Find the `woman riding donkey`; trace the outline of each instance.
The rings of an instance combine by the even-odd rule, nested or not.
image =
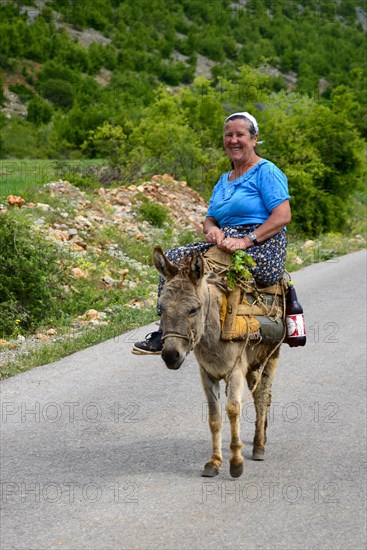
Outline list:
[[[285,227],[291,220],[288,185],[286,176],[274,163],[259,156],[255,150],[259,133],[257,120],[247,112],[238,112],[229,116],[224,122],[224,148],[232,163],[232,171],[222,174],[213,191],[206,218],[203,223],[204,241],[174,248],[165,253],[168,260],[177,265],[196,252],[204,253],[214,245],[229,254],[241,248],[255,259],[256,266],[250,270],[256,282],[264,286],[273,285],[283,276],[287,245]],[[144,341],[135,343],[132,352],[138,354],[160,354],[163,346],[161,329],[147,335]],[[159,297],[165,280],[160,278],[158,292]]]

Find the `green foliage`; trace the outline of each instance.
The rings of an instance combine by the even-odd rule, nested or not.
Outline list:
[[[113,15],[112,6],[113,2],[109,2],[104,0],[93,0],[93,2],[86,0],[78,0],[78,2],[66,2],[63,0],[55,0],[52,4],[56,9],[62,13],[67,21],[79,28],[90,27],[100,30],[106,28],[113,19]]]
[[[55,250],[49,243],[29,230],[27,223],[14,219],[9,214],[2,214],[0,220],[0,337],[12,336],[15,331],[29,330],[36,327],[39,323],[47,321],[55,310],[55,301],[59,294],[59,287],[56,276],[60,271]]]
[[[37,126],[48,123],[51,120],[53,111],[51,106],[41,98],[37,97],[30,100],[28,104],[28,108],[27,119],[28,120]]]
[[[65,142],[68,150],[71,151],[80,148],[88,137],[90,131],[103,123],[108,114],[96,105],[91,105],[89,109],[84,109],[80,106],[76,105],[65,115],[59,113],[55,116],[54,129],[57,137]]]
[[[70,83],[60,79],[50,79],[41,83],[40,90],[43,96],[54,104],[55,106],[63,108],[69,108],[73,105],[74,99],[74,94],[73,87]]]
[[[141,173],[149,176],[155,173],[169,173],[182,179],[191,180],[205,158],[200,147],[200,141],[197,135],[193,130],[181,109],[180,103],[181,95],[173,95],[161,88],[154,102],[144,110],[141,122],[133,128],[127,144],[127,150],[130,160],[141,162]]]
[[[187,67],[187,65],[181,62],[169,62],[167,63],[162,63],[160,69],[158,73],[161,80],[166,83],[173,86],[179,85],[181,83],[187,84],[193,81],[194,73],[194,67]]]
[[[146,72],[140,71],[138,72],[127,70],[122,71],[118,69],[112,75],[110,86],[105,90],[105,101],[109,103],[111,112],[111,116],[117,114],[116,119],[120,118],[119,113],[126,110],[129,111],[131,118],[135,119],[134,113],[140,113],[141,108],[147,106],[153,101],[155,97],[156,79],[151,75]]]
[[[4,140],[3,147],[2,158],[11,158],[26,159],[31,158],[35,159],[40,158],[57,158],[57,152],[62,150],[58,141],[58,147],[54,149],[50,140],[50,135],[49,130],[45,125],[38,126],[27,120],[21,120],[14,118],[2,129],[2,136]]]
[[[325,78],[331,88],[350,81],[350,73],[361,68],[365,79],[366,70],[362,63],[365,56],[365,43],[363,30],[357,22],[356,8],[360,7],[357,0],[345,0],[337,4],[333,2],[309,2],[305,0],[298,5],[288,0],[280,0],[276,2],[254,1],[235,3],[213,0],[209,2],[146,0],[118,2],[114,0],[95,0],[92,4],[86,0],[75,2],[52,0],[41,11],[41,15],[33,20],[21,15],[15,1],[0,4],[0,61],[5,68],[13,67],[13,58],[28,58],[40,63],[58,62],[62,67],[94,75],[102,68],[148,74],[173,86],[191,82],[194,75],[194,57],[199,53],[224,66],[235,75],[241,65],[250,64],[257,67],[265,63],[284,71],[295,71],[298,75],[298,91],[318,96],[319,78]],[[55,25],[56,15],[54,11],[61,12],[63,19],[81,31],[92,27],[111,40],[110,44],[93,43],[86,49],[71,37],[64,28]],[[177,61],[174,56],[176,50],[192,58],[183,62]],[[357,85],[359,95],[366,88],[361,79]]]
[[[365,166],[363,161],[364,143],[351,123],[349,114],[353,103],[349,91],[344,89],[335,90],[335,97],[330,107],[319,104],[310,99],[299,96],[273,96],[273,102],[262,115],[265,143],[262,147],[265,156],[278,164],[288,177],[291,196],[292,216],[292,227],[296,227],[298,231],[305,232],[312,236],[324,231],[342,231],[347,222],[349,201],[354,191],[360,189],[365,171]]]
[[[169,212],[168,208],[156,203],[148,201],[142,203],[138,210],[141,219],[147,221],[152,225],[156,227],[162,228],[165,224],[170,222]]]
[[[63,80],[72,84],[76,85],[81,81],[82,75],[69,66],[63,66],[61,62],[58,60],[51,59],[46,62],[39,71],[37,75],[38,81],[41,84],[49,80]]]
[[[108,158],[112,166],[117,166],[122,161],[122,157],[125,149],[125,145],[127,137],[121,126],[114,126],[106,121],[94,131],[90,131],[87,139],[82,146],[82,150],[87,153],[89,157],[99,157]]]
[[[19,83],[16,83],[9,86],[9,90],[14,93],[18,95],[19,99],[22,101],[27,101],[33,98],[34,96],[34,92],[27,86],[23,84]]]
[[[254,259],[248,254],[243,250],[238,249],[231,256],[231,262],[228,268],[227,273],[227,283],[230,289],[234,289],[236,282],[240,279],[244,279],[252,277],[251,273],[247,267],[255,267],[256,263]]]

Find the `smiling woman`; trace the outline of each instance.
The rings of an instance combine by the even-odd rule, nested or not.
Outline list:
[[[232,252],[237,249],[247,249],[264,242],[271,237],[281,231],[291,218],[287,180],[283,172],[272,163],[258,156],[255,149],[258,137],[259,130],[256,119],[248,113],[234,113],[226,119],[224,127],[224,148],[232,163],[232,171],[222,175],[214,189],[209,208],[204,224],[204,231],[207,242],[215,242],[221,248],[228,252]],[[251,232],[243,237],[232,238],[225,235],[220,227],[251,225],[256,225],[256,234]]]
[[[246,163],[250,166],[260,159],[255,152],[255,148],[259,131],[256,119],[248,113],[235,113],[226,119],[224,133],[224,143],[225,151],[232,160],[233,165],[235,164],[240,165]]]
[[[257,282],[265,286],[272,285],[282,278],[286,255],[286,238],[285,227],[291,219],[287,178],[281,170],[270,161],[258,156],[255,149],[259,133],[259,129],[256,119],[247,112],[233,113],[224,121],[224,148],[232,163],[232,170],[222,175],[214,188],[206,217],[203,223],[204,241],[171,249],[165,253],[169,261],[177,265],[196,252],[203,254],[214,245],[225,252],[232,253],[239,249],[245,250],[255,261],[256,266],[250,268],[251,274]],[[162,349],[161,329],[149,335],[143,342],[136,342],[132,352],[139,354],[159,354]],[[162,291],[164,280],[160,277],[158,297]],[[162,313],[158,305],[158,314]]]

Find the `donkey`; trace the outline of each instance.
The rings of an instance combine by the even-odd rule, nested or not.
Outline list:
[[[212,456],[205,466],[201,475],[205,477],[213,477],[217,475],[222,464],[221,435],[221,419],[219,397],[219,380],[225,380],[227,397],[226,410],[230,422],[231,434],[230,475],[235,478],[242,476],[244,458],[241,452],[243,445],[240,438],[240,425],[241,401],[246,380],[249,388],[253,395],[256,412],[256,419],[252,458],[256,460],[264,460],[266,438],[267,414],[271,401],[271,386],[277,368],[279,355],[279,346],[274,350],[274,346],[244,341],[231,342],[221,340],[220,308],[224,290],[219,281],[219,277],[211,273],[205,274],[203,256],[197,255],[193,256],[186,266],[179,268],[168,260],[160,247],[155,247],[153,257],[156,268],[165,281],[160,300],[162,311],[161,322],[164,343],[162,357],[167,367],[174,370],[179,369],[189,352],[193,350],[199,364],[202,384],[208,402],[209,416],[209,423],[212,439]]]

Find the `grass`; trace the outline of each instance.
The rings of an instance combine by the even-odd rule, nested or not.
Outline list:
[[[366,239],[361,235],[354,237],[338,234],[331,233],[320,236],[313,240],[306,240],[299,237],[295,238],[290,237],[287,252],[286,268],[288,272],[295,271],[312,264],[321,262],[359,250],[366,247]]]
[[[101,159],[60,161],[56,160],[40,159],[4,160],[0,160],[0,202],[4,201],[9,194],[22,195],[26,200],[30,200],[37,191],[40,185],[50,181],[61,179],[66,179],[70,181],[70,176],[77,167],[81,169],[91,167],[95,165],[100,166],[105,162]]]

